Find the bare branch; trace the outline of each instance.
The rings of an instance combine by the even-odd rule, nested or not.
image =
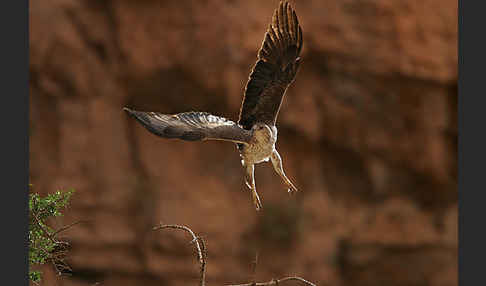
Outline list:
[[[167,225],[161,224],[153,228],[153,230],[170,229],[174,229],[183,230],[187,232],[191,235],[193,239],[191,242],[196,244],[197,259],[201,265],[200,272],[200,286],[205,286],[205,282],[206,260],[206,248],[204,240],[199,236],[198,236],[188,227],[180,225]],[[284,282],[293,281],[297,281],[302,283],[306,285],[315,286],[315,284],[308,281],[300,277],[294,276],[271,280],[271,281],[259,283],[255,282],[256,271],[256,267],[258,259],[258,254],[257,252],[255,260],[252,264],[253,278],[253,282],[244,284],[238,284],[226,285],[229,286],[258,286],[277,285]]]
[[[291,277],[287,277],[279,279],[274,279],[270,281],[266,282],[257,283],[251,282],[253,283],[240,284],[236,284],[226,285],[229,286],[250,286],[254,285],[258,286],[277,285],[283,282],[292,281],[297,281],[301,282],[306,285],[315,286],[317,285],[304,279],[300,277],[294,276]]]
[[[88,221],[79,221],[72,223],[66,226],[64,226],[55,231],[52,235],[55,236],[60,233],[67,230],[68,229],[72,227],[77,224],[86,222]]]
[[[200,285],[203,286],[204,286],[206,277],[205,271],[206,267],[207,252],[205,243],[202,237],[198,236],[197,239],[201,248],[202,261],[201,268],[201,272]]]
[[[197,252],[197,258],[200,264],[201,264],[200,273],[200,286],[205,286],[205,280],[206,258],[206,251],[205,244],[202,238],[196,236],[194,232],[189,228],[185,226],[177,225],[168,225],[160,224],[160,225],[153,228],[154,232],[155,230],[168,229],[166,228],[172,229],[176,229],[183,230],[187,232],[191,235],[193,239],[190,243],[195,243]]]

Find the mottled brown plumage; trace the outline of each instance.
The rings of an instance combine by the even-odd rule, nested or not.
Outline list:
[[[268,28],[261,48],[258,53],[258,60],[253,68],[246,86],[238,122],[238,124],[230,120],[204,112],[188,112],[171,115],[154,112],[135,111],[128,108],[123,109],[152,133],[164,138],[175,138],[188,141],[219,140],[229,141],[237,143],[241,158],[241,162],[246,171],[245,182],[251,192],[256,209],[259,210],[262,206],[260,199],[256,191],[254,176],[254,164],[271,160],[275,170],[281,177],[291,193],[297,190],[284,173],[281,158],[275,147],[277,136],[276,120],[285,91],[295,78],[300,62],[299,56],[303,45],[302,31],[295,12],[287,1],[281,1],[273,16],[271,24]]]

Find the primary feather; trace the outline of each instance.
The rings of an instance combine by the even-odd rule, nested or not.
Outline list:
[[[274,13],[271,23],[267,31],[261,48],[258,53],[258,59],[249,77],[242,104],[238,123],[248,130],[257,122],[275,125],[277,117],[283,97],[287,88],[293,81],[297,72],[300,61],[299,57],[303,44],[302,30],[299,24],[296,14],[287,1],[282,1]]]
[[[135,111],[128,108],[123,109],[133,117],[152,133],[165,138],[176,138],[188,141],[213,140],[222,140],[243,143],[248,143],[251,138],[251,132],[242,128],[232,121],[225,118],[213,115],[206,112],[188,112],[171,115],[154,112]]]

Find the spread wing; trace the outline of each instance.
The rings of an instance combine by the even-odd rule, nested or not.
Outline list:
[[[276,120],[284,93],[294,79],[298,69],[300,61],[299,57],[303,43],[302,29],[299,25],[296,14],[287,1],[281,1],[273,16],[272,21],[267,31],[261,48],[258,54],[258,60],[253,68],[246,87],[238,123],[246,129],[250,129],[257,122],[261,122],[275,125]]]
[[[214,140],[222,140],[240,143],[248,143],[251,137],[251,132],[242,128],[232,121],[222,117],[215,116],[205,112],[188,112],[171,115],[154,112],[145,112],[132,110],[125,107],[124,110],[133,117],[147,129],[152,133],[165,138],[176,138],[189,141]]]

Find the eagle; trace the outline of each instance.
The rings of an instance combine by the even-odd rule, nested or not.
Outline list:
[[[286,185],[290,194],[297,192],[297,188],[287,177],[283,169],[281,156],[276,149],[277,133],[276,122],[283,98],[289,85],[294,81],[301,60],[300,55],[303,45],[303,37],[296,13],[287,0],[283,0],[275,10],[258,54],[256,63],[253,67],[246,85],[237,123],[228,119],[205,112],[187,112],[175,114],[164,114],[157,112],[150,112],[138,111],[125,107],[125,111],[153,134],[165,138],[175,138],[190,141],[219,140],[228,141],[236,143],[245,172],[245,182],[251,193],[253,202],[257,211],[263,207],[256,189],[253,165],[271,160],[274,169]]]

